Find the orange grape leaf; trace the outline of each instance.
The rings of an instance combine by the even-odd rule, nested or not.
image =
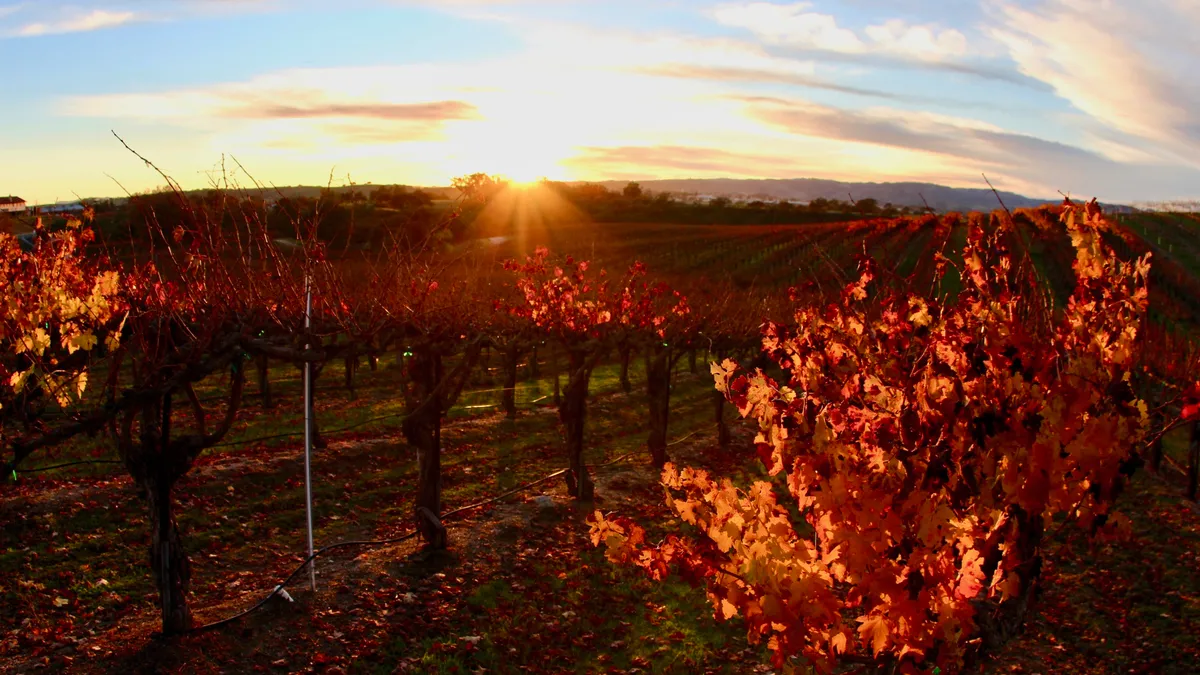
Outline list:
[[[889,632],[889,628],[886,619],[881,616],[864,616],[857,619],[863,624],[857,629],[860,636],[866,644],[870,644],[875,655],[882,651],[886,644]]]

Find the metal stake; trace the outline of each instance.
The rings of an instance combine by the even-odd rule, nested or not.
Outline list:
[[[306,361],[304,367],[304,384],[305,450],[304,460],[305,470],[305,485],[308,553],[309,559],[310,587],[312,591],[316,591],[315,576],[315,562],[312,558],[314,550],[312,502],[311,473],[312,430],[312,389],[311,362]],[[309,281],[306,277],[306,305],[305,324],[306,332],[311,326],[311,315],[312,293]],[[306,342],[304,350],[310,349],[310,344]]]

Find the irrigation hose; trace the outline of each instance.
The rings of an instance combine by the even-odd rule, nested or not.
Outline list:
[[[14,471],[20,473],[32,473],[88,464],[122,464],[122,460],[100,459],[93,459],[91,460],[81,460],[46,466],[25,469],[21,468],[13,468]]]
[[[252,606],[232,616],[184,631],[184,635],[204,632],[230,624],[256,611],[266,605],[270,600],[278,595],[316,558],[332,550],[353,546],[383,546],[402,542],[417,536],[418,532],[414,530],[398,537],[376,540],[355,540],[335,543],[317,549],[295,568],[284,580],[274,587],[269,594]],[[518,493],[567,473],[571,469],[561,469],[532,482],[520,486],[483,501],[457,508],[444,514],[440,520],[444,521],[458,514],[495,503],[511,495]],[[613,465],[633,456],[638,453],[628,453],[609,461],[592,467],[598,469]]]

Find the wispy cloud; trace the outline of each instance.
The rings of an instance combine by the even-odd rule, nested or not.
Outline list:
[[[1093,4],[1077,0],[1046,0],[1031,8],[1004,0],[988,4],[997,24],[988,30],[993,38],[1004,45],[1022,73],[1050,85],[1054,92],[1086,114],[1113,129],[1154,144],[1163,154],[1172,155],[1178,160],[1200,167],[1200,126],[1196,122],[1196,111],[1200,109],[1200,88],[1192,64],[1200,63],[1200,45],[1194,35],[1200,13],[1195,4],[1179,0],[1144,0],[1135,6],[1106,2],[1101,12]]]
[[[911,100],[907,95],[841,84],[803,73],[790,73],[768,70],[744,68],[701,66],[679,63],[636,67],[633,71],[652,75],[675,78],[707,80],[719,82],[740,82],[781,84],[832,91],[865,97],[892,100]]]
[[[36,22],[25,24],[16,29],[12,34],[21,37],[31,37],[45,35],[84,32],[114,27],[129,23],[140,19],[140,14],[130,11],[111,11],[98,9],[90,12],[71,15],[57,20]]]
[[[1030,192],[1046,194],[1054,190],[1099,196],[1113,200],[1135,199],[1139,186],[1131,185],[1131,173],[1137,171],[1140,188],[1152,183],[1164,194],[1189,194],[1200,177],[1200,171],[1172,166],[1160,158],[1140,153],[1111,139],[1100,151],[1010,131],[971,119],[885,109],[848,110],[815,105],[808,102],[754,99],[747,102],[754,117],[792,134],[931,153],[993,176],[1002,176],[1008,184],[1024,186]],[[1122,149],[1126,155],[1114,158]],[[1135,159],[1145,163],[1131,164]]]
[[[898,18],[867,26],[861,33],[841,26],[833,15],[810,11],[813,6],[810,2],[778,4],[763,1],[721,5],[712,11],[712,17],[725,25],[748,30],[767,42],[774,44],[851,54],[880,53],[925,61],[937,61],[966,56],[968,43],[965,35],[957,29],[926,25],[914,25]]]
[[[300,119],[323,118],[362,118],[399,121],[434,122],[449,120],[470,119],[478,116],[476,106],[460,101],[442,101],[418,103],[375,103],[371,102],[355,103],[326,102],[308,103],[298,102],[250,101],[216,111],[220,116],[249,119]]]
[[[16,13],[25,7],[27,3],[16,3],[18,4],[0,5],[0,19]]]
[[[644,146],[596,147],[582,148],[579,153],[567,160],[567,164],[591,172],[599,171],[616,179],[653,175],[680,173],[691,176],[744,176],[758,177],[777,176],[796,169],[795,161],[785,157],[731,151],[718,148],[697,146],[649,145]]]

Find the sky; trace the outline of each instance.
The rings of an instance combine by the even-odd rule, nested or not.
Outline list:
[[[659,178],[826,178],[854,181],[925,181],[960,187],[995,187],[1037,197],[1073,196],[1125,203],[1200,198],[1200,3],[1195,0],[815,0],[808,2],[669,0],[336,0],[0,0],[0,195],[15,194],[35,203],[141,192],[166,184],[127,145],[187,189],[217,185],[448,184],[452,177],[480,171],[517,180],[645,180]]]

